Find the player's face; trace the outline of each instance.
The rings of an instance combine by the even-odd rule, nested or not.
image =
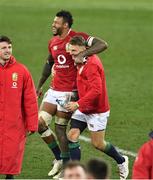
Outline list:
[[[85,50],[86,49],[85,46],[71,45],[70,43],[68,51],[72,57],[72,59],[74,59],[75,61],[75,59],[79,53]]]
[[[65,24],[62,17],[55,17],[52,24],[52,31],[54,36],[59,35],[61,35],[63,33],[63,29],[64,29],[66,22]]]
[[[68,169],[65,170],[64,175],[64,179],[86,179],[86,177],[87,179],[86,174],[83,168],[79,166],[76,167]]]
[[[5,61],[9,60],[9,59],[12,54],[12,45],[7,43],[8,42],[0,42],[0,59],[4,60]]]

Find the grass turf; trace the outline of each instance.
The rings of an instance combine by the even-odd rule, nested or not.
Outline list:
[[[51,35],[50,29],[52,21],[56,12],[62,9],[70,10],[73,14],[74,18],[74,24],[73,28],[79,31],[83,31],[95,36],[100,37],[107,41],[109,45],[109,49],[105,52],[99,55],[103,60],[106,74],[109,96],[111,107],[111,116],[108,125],[106,139],[121,148],[132,151],[137,152],[138,148],[148,139],[147,134],[151,128],[153,128],[152,122],[153,116],[152,108],[153,88],[153,63],[152,59],[153,55],[153,43],[152,39],[153,33],[153,26],[152,22],[153,16],[153,0],[115,0],[96,0],[92,1],[84,0],[79,0],[76,2],[68,0],[64,2],[60,0],[36,0],[38,1],[30,0],[0,0],[0,34],[8,35],[14,42],[13,46],[14,56],[28,67],[32,74],[36,84],[38,81],[42,67],[48,54],[47,47],[47,43]],[[45,144],[41,140],[37,134],[28,138],[26,147],[22,173],[16,178],[28,178],[32,179],[36,178],[43,179],[47,178],[47,174],[51,167],[51,162],[53,157]],[[112,167],[112,178],[118,178],[117,168],[115,162],[95,150],[87,143],[81,142],[82,148],[82,161],[85,162],[92,157],[103,157],[108,160]],[[132,168],[132,164],[134,159],[130,157],[130,172]],[[44,87],[45,91],[49,85],[49,80]],[[87,130],[84,135],[89,136]],[[131,171],[129,177],[131,177]]]

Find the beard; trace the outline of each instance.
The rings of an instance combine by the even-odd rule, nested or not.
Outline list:
[[[52,30],[53,34],[53,36],[61,35],[62,33],[62,29],[60,28],[54,28],[54,30]]]

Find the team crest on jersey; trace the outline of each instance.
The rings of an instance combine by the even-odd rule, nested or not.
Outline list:
[[[53,50],[57,50],[58,48],[58,46],[53,46]]]
[[[18,79],[18,73],[14,72],[12,75],[12,81],[17,81]]]
[[[18,80],[18,73],[14,72],[12,75],[12,88],[17,88],[18,84],[17,82]]]

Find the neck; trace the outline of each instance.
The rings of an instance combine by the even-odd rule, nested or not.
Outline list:
[[[67,29],[64,31],[63,32],[60,36],[61,39],[64,39],[69,33],[71,29]]]
[[[7,61],[3,60],[4,59],[0,59],[0,63],[3,67],[5,65]]]

